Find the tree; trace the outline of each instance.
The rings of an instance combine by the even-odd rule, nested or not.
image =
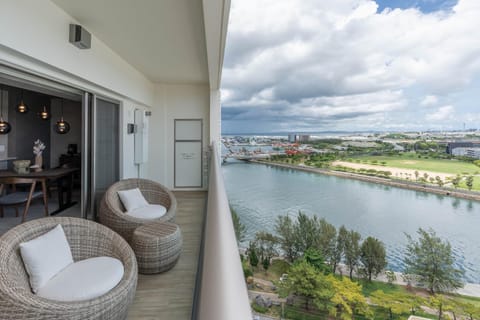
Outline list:
[[[339,229],[338,232],[335,247],[335,249],[332,256],[331,265],[332,269],[332,273],[336,273],[336,268],[338,264],[341,260],[345,250],[345,245],[347,240],[348,232],[348,231],[343,224]]]
[[[456,189],[458,187],[461,180],[461,177],[458,173],[457,176],[451,180],[452,184],[455,188]]]
[[[258,266],[259,261],[257,253],[257,250],[256,243],[252,241],[250,241],[248,249],[247,248],[249,260],[250,265],[254,268]]]
[[[344,252],[345,258],[345,263],[349,268],[350,274],[349,272],[350,279],[353,279],[353,270],[357,267],[360,257],[360,242],[361,236],[357,231],[350,230],[346,235],[345,248]]]
[[[262,265],[264,269],[265,273],[267,273],[267,271],[270,265],[270,259],[266,257],[264,259],[263,257],[262,264]]]
[[[304,260],[302,260],[293,265],[290,269],[288,279],[281,285],[283,290],[285,290],[289,293],[293,293],[305,297],[305,307],[308,311],[312,299],[319,303],[327,298],[327,302],[333,294],[330,280],[326,282],[326,276],[318,272],[314,267]]]
[[[463,314],[467,316],[469,320],[479,319],[480,317],[480,307],[477,306],[471,303],[459,303],[459,305],[461,309]]]
[[[275,230],[277,234],[277,240],[287,259],[292,262],[298,257],[298,249],[296,244],[294,223],[291,218],[287,215],[283,216],[279,216],[276,221],[275,226]]]
[[[328,261],[331,266],[336,263],[336,248],[337,232],[335,226],[329,223],[323,218],[318,221],[318,225],[317,229],[318,231],[316,241],[316,247],[322,254],[326,261]]]
[[[255,245],[257,249],[257,253],[260,257],[260,261],[264,261],[266,258],[269,262],[270,259],[278,254],[276,247],[277,239],[271,234],[267,232],[262,231],[256,233],[255,240]]]
[[[424,173],[423,176],[424,179],[427,180],[428,180],[429,175],[426,173]]]
[[[417,233],[419,238],[416,242],[410,235],[406,234],[408,242],[405,255],[404,262],[406,266],[404,273],[417,275],[422,283],[424,283],[433,295],[437,291],[448,291],[462,287],[463,285],[462,281],[463,271],[455,268],[453,263],[455,263],[450,244],[448,241],[442,241],[431,228],[428,232],[419,227]]]
[[[338,318],[345,319],[355,319],[354,315],[360,313],[367,316],[370,316],[370,310],[365,298],[362,293],[362,289],[361,285],[345,277],[338,279],[332,275],[328,275],[327,278],[332,284],[334,294],[330,300],[334,304],[334,308],[330,312]]]
[[[469,191],[470,190],[471,190],[473,186],[474,177],[471,175],[469,175],[466,179],[466,185]]]
[[[387,278],[387,282],[391,285],[393,285],[393,284],[397,279],[395,272],[391,271],[392,270],[387,270],[385,273],[385,274]]]
[[[368,237],[362,244],[361,249],[360,260],[362,264],[365,275],[370,282],[372,279],[372,275],[376,276],[385,268],[387,264],[385,247],[381,241],[377,239],[372,237]]]
[[[310,217],[300,211],[297,217],[296,225],[295,223],[294,227],[295,239],[298,250],[301,253],[303,253],[309,248],[315,247],[314,246],[319,233],[318,230],[318,220],[316,216]]]
[[[443,310],[452,314],[453,318],[453,320],[457,320],[457,318],[463,311],[460,303],[452,299],[446,299],[445,298],[446,302],[443,306]]]
[[[439,177],[441,176],[436,176],[435,178],[436,182],[440,188],[441,187],[445,184],[444,183],[443,180]]]
[[[246,230],[246,226],[241,223],[238,215],[234,209],[230,205],[230,210],[231,212],[234,229],[237,241],[237,243],[241,243],[245,240]]]
[[[389,315],[389,319],[392,320],[394,315],[400,315],[406,313],[410,311],[410,305],[406,294],[401,293],[397,292],[386,293],[381,290],[378,290],[371,293],[369,297],[371,303],[386,309]]]
[[[325,273],[329,270],[325,264],[324,258],[321,253],[317,250],[313,248],[309,248],[304,254],[304,260],[311,265],[319,272]]]
[[[425,299],[420,296],[416,294],[406,294],[404,297],[405,301],[410,307],[410,313],[414,315],[418,309],[419,310],[425,303]]]
[[[428,301],[427,300],[428,305],[436,310],[438,315],[438,320],[441,320],[445,311],[450,311],[452,308],[449,304],[450,301],[444,297],[440,295],[432,295]]]

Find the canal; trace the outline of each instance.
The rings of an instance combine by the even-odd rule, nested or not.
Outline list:
[[[405,232],[415,237],[419,226],[425,229],[433,228],[440,237],[450,242],[459,268],[465,270],[465,280],[469,282],[480,283],[480,202],[466,200],[392,187],[366,182],[258,164],[230,161],[222,166],[229,201],[240,217],[241,222],[247,227],[247,241],[254,238],[256,232],[262,230],[274,233],[275,217],[288,214],[294,217],[301,211],[309,215],[316,215],[324,218],[338,228],[342,225],[359,232],[363,237],[372,236],[383,241],[387,249],[389,269],[402,272],[403,268],[403,258],[406,242]]]

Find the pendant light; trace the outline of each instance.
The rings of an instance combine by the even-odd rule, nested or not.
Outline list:
[[[58,121],[56,123],[54,128],[56,133],[61,134],[65,134],[69,132],[70,128],[70,124],[63,119],[63,98],[61,101],[61,119]]]
[[[50,114],[48,112],[46,108],[46,106],[44,106],[42,111],[39,113],[39,117],[43,120],[48,120],[50,118]]]
[[[24,91],[22,88],[21,93],[21,99],[19,104],[18,104],[16,109],[18,113],[23,113],[21,114],[27,113],[29,109],[28,108],[23,101],[23,95]]]
[[[11,125],[7,122],[3,120],[3,95],[4,97],[3,91],[3,87],[0,88],[1,94],[0,100],[1,98],[0,105],[0,134],[8,134],[11,130]]]

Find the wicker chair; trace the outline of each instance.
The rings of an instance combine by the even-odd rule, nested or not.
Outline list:
[[[117,234],[111,230],[97,223],[78,218],[62,217],[48,217],[27,222],[15,227],[0,237],[0,319],[66,319],[70,320],[93,319],[126,319],[128,308],[134,297],[137,283],[137,265],[134,253],[128,244]],[[19,252],[19,244],[41,235],[55,227],[57,224],[61,224],[71,247],[72,254],[75,261],[98,256],[109,256],[119,259],[124,264],[124,275],[119,284],[106,294],[90,300],[71,302],[64,302],[49,300],[33,294],[30,287],[29,280]]]
[[[109,227],[118,233],[130,243],[135,229],[140,226],[146,223],[161,221],[168,222],[174,222],[177,204],[175,196],[165,187],[160,184],[150,180],[144,179],[126,179],[117,182],[110,186],[104,195],[101,202],[99,212],[99,221],[103,224]],[[158,219],[149,220],[136,218],[126,214],[125,209],[116,191],[132,189],[138,187],[149,204],[160,204],[167,208],[166,214]]]

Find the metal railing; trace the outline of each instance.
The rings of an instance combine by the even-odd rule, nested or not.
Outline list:
[[[221,171],[221,164],[216,145],[213,144],[210,161],[208,198],[206,215],[199,268],[201,275],[197,283],[195,304],[192,319],[201,320],[247,320],[252,318],[247,289],[244,278],[232,220],[227,196]]]

